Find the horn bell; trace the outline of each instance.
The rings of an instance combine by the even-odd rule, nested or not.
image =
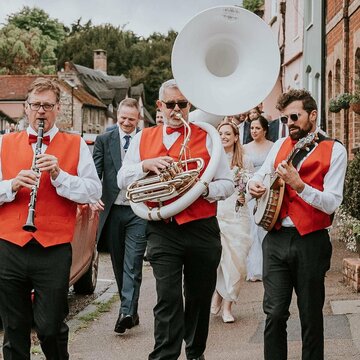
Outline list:
[[[279,74],[280,62],[280,54],[276,38],[270,28],[260,17],[249,11],[237,6],[217,6],[200,12],[188,22],[178,35],[175,41],[172,52],[172,71],[178,85],[182,92],[194,106],[208,113],[220,116],[239,114],[247,111],[261,103],[271,91],[275,84]]]

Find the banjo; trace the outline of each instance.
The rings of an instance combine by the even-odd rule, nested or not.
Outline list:
[[[270,174],[266,174],[264,178],[263,183],[266,189],[265,193],[260,198],[256,200],[256,204],[254,208],[254,219],[256,224],[262,227],[267,231],[270,231],[274,226],[278,218],[285,190],[285,182],[275,172]],[[306,148],[316,140],[316,133],[309,133],[306,137],[302,138],[297,142],[285,161],[289,164],[300,150]]]

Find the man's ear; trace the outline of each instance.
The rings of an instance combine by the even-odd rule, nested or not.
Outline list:
[[[157,108],[161,110],[162,106],[162,104],[163,104],[161,100],[157,100],[156,102]]]

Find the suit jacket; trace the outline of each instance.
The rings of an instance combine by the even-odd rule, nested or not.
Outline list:
[[[117,174],[122,164],[120,145],[121,147],[118,127],[116,129],[97,136],[94,144],[93,157],[99,178],[102,179],[103,188],[102,199],[105,205],[104,210],[100,212],[99,221],[99,227],[97,237],[99,240],[107,218],[111,208],[118,195],[120,190],[117,185]]]
[[[268,139],[273,142],[275,142],[277,141],[279,137],[279,132],[280,120],[279,118],[269,122],[269,130]]]
[[[243,144],[246,144],[252,141],[253,141],[252,136],[251,138],[250,127],[251,125],[249,121],[245,120],[244,124],[243,133]]]

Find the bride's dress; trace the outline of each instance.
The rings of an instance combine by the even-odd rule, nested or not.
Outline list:
[[[238,212],[235,211],[235,205],[237,197],[237,189],[234,194],[225,200],[218,202],[218,207],[217,218],[219,223],[221,234],[222,254],[217,273],[217,280],[216,289],[223,299],[230,301],[237,301],[240,290],[240,280],[244,279],[246,275],[246,260],[251,244],[251,225],[248,208],[247,204],[239,208]],[[245,159],[245,168],[251,170],[252,166],[250,162]]]

